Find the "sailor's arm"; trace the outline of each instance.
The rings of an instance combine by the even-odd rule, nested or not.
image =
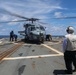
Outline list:
[[[66,50],[67,43],[67,39],[65,38],[64,37],[63,44],[63,52],[67,51]]]

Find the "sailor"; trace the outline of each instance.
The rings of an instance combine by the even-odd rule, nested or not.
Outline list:
[[[73,71],[76,71],[76,35],[74,35],[74,28],[71,26],[69,26],[66,30],[66,32],[69,34],[65,35],[65,37],[63,41],[63,45],[64,57],[66,68],[68,70],[65,70],[66,73],[71,74],[73,73]],[[75,69],[73,70],[72,69],[72,62]]]
[[[52,40],[52,36],[49,34],[47,34],[46,37],[46,42],[48,39],[48,41]]]
[[[18,37],[15,33],[14,36],[15,41],[17,41],[17,37]]]
[[[14,32],[12,30],[10,33],[10,41],[13,41],[14,39]]]

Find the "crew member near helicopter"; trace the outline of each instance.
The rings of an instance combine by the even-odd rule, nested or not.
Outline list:
[[[17,34],[14,34],[14,39],[16,42],[18,37]]]
[[[10,41],[14,41],[14,32],[12,30],[10,33]]]
[[[66,73],[71,74],[72,74],[73,70],[72,71],[72,62],[73,64],[75,69],[74,70],[75,72],[76,70],[76,35],[74,35],[74,28],[71,26],[69,26],[66,30],[66,32],[69,34],[65,35],[65,37],[63,43],[63,44],[64,58],[67,71],[66,69],[65,71]]]
[[[46,41],[48,41],[52,40],[52,36],[49,34],[47,34],[46,37]]]

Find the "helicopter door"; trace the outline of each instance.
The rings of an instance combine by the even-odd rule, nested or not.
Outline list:
[[[27,32],[28,30],[28,36],[30,34],[31,28],[32,27],[28,27]]]

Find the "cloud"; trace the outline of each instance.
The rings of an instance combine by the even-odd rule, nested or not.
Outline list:
[[[3,15],[0,19],[0,21],[6,21],[10,19],[7,15]]]
[[[57,3],[59,2],[55,3],[53,2],[52,4],[52,0],[50,1],[42,0],[44,1],[40,0],[35,0],[27,1],[29,0],[24,1],[20,1],[16,0],[18,1],[13,2],[15,1],[11,2],[10,1],[8,2],[9,1],[5,2],[7,1],[1,3],[1,5],[0,6],[5,9],[12,12],[17,13],[21,15],[29,17],[34,17],[32,16],[37,15],[48,16],[46,15],[42,15],[45,14],[50,13],[54,11],[54,10],[61,9],[61,10],[65,8],[63,8]]]
[[[0,36],[2,33],[2,35],[6,33],[9,31],[6,29],[8,28],[1,28],[0,31]],[[7,32],[6,32],[6,31],[7,31]]]
[[[9,22],[8,25],[16,25],[20,22]],[[17,21],[19,19],[12,19],[14,20],[10,20],[13,21]]]
[[[54,15],[57,19],[58,18],[62,17],[62,12],[55,12]]]
[[[71,24],[75,24],[76,26],[76,22],[71,22]]]
[[[2,26],[2,24],[0,24],[0,29]]]
[[[54,35],[64,35],[66,33],[65,30],[65,25],[59,25],[55,26],[54,24],[49,24],[51,25],[48,25],[46,29],[46,33],[48,33]]]

